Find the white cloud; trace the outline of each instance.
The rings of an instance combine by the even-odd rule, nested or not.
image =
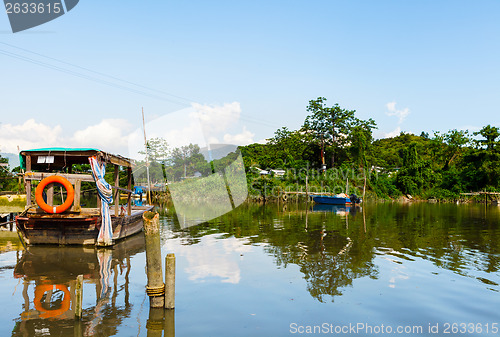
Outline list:
[[[202,105],[194,102],[191,107],[167,114],[146,123],[147,138],[160,137],[166,140],[170,148],[174,148],[184,146],[191,144],[197,144],[202,148],[207,146],[207,144],[217,144],[221,143],[237,145],[246,145],[253,142],[254,134],[239,124],[241,110],[240,103],[234,102],[218,106]],[[129,142],[129,151],[128,155],[134,158],[139,158],[137,151],[143,151],[144,145],[142,126],[130,135]]]
[[[131,128],[131,124],[127,120],[121,119],[103,119],[99,124],[93,125],[81,130],[77,131],[69,141],[72,146],[81,147],[95,147],[113,153],[123,153],[128,145],[128,136],[126,135]]]
[[[223,132],[238,122],[240,117],[241,111],[240,102],[234,102],[232,103],[225,103],[221,106],[215,106],[203,105],[195,103],[191,104],[196,111],[196,115],[199,119],[205,132],[209,135],[213,135],[215,133]]]
[[[201,238],[199,243],[192,245],[184,245],[178,240],[169,240],[170,244],[170,249],[174,250],[177,256],[182,256],[186,258],[185,272],[189,275],[189,280],[200,282],[204,282],[212,278],[217,278],[220,282],[236,284],[241,281],[240,261],[242,258],[242,254],[254,251],[247,239],[228,238],[224,240],[220,240],[217,235],[208,235]]]
[[[126,133],[130,130],[131,126],[125,119],[104,119],[96,125],[89,126],[84,129],[76,131],[73,136],[64,135],[62,126],[58,125],[52,127],[36,121],[33,119],[29,119],[22,124],[17,125],[9,124],[0,124],[0,151],[10,153],[18,153],[18,145],[21,150],[50,147],[94,147],[106,151],[121,154],[126,150],[128,143]]]
[[[458,128],[457,129],[459,130],[468,131],[472,133],[473,132],[477,132],[481,130],[483,128],[479,126],[467,125],[466,125]],[[491,125],[495,125],[495,123],[494,123]]]
[[[19,146],[21,150],[26,149],[59,146],[64,146],[61,136],[62,130],[61,126],[57,125],[53,127],[41,123],[37,123],[34,119],[29,119],[21,125],[4,124],[0,124],[0,149],[2,152],[13,153],[18,153],[17,147]]]
[[[206,147],[206,142],[203,131],[198,118],[196,116],[196,111],[192,108],[188,108],[166,114],[152,121],[146,123],[146,135],[148,139],[155,138],[164,138],[170,148],[182,147],[191,144],[197,144],[201,147]],[[128,140],[128,156],[138,159],[144,157],[138,154],[139,151],[144,151],[144,133],[142,125],[129,135]]]
[[[390,138],[398,136],[401,132],[401,128],[398,126],[396,129],[388,133],[384,134],[384,138]]]
[[[241,107],[239,102],[233,102],[231,103],[225,103],[221,106],[212,106],[193,103],[192,105],[196,112],[195,116],[199,118],[201,124],[205,135],[209,143],[219,143],[218,139],[223,139],[223,142],[227,144],[242,145],[253,143],[253,138],[255,134],[251,132],[244,126],[242,131],[238,133],[235,133],[235,126],[239,123],[241,112]],[[232,132],[228,132],[229,129],[233,129]]]
[[[223,138],[225,143],[227,144],[240,145],[247,145],[253,143],[253,138],[255,134],[247,130],[244,126],[243,129],[241,133],[233,135],[229,134],[225,134]]]
[[[401,110],[397,110],[396,107],[396,102],[393,101],[386,104],[388,111],[385,113],[389,116],[395,116],[399,118],[398,124],[401,124],[404,120],[410,113],[410,112],[409,108],[405,108]]]

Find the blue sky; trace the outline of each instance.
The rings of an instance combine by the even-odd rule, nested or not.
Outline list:
[[[374,136],[380,138],[403,131],[417,133],[466,128],[475,132],[486,124],[498,125],[498,95],[500,87],[500,26],[498,1],[217,1],[82,1],[71,12],[51,22],[24,32],[12,34],[6,13],[0,13],[1,108],[0,152],[15,152],[16,147],[53,146],[97,146],[109,151],[122,153],[127,143],[127,136],[140,126],[142,106],[150,123],[159,117],[198,104],[209,110],[213,117],[232,121],[232,128],[219,136],[219,141],[256,142],[271,137],[279,127],[299,128],[307,114],[305,108],[309,100],[321,96],[348,109],[355,109],[359,118],[372,118],[379,124]]]

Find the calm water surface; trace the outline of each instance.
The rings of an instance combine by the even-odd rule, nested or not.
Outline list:
[[[176,310],[161,323],[149,310],[149,301],[145,293],[146,285],[144,239],[142,234],[120,243],[112,250],[98,250],[87,248],[31,247],[25,252],[17,240],[4,232],[0,240],[0,298],[4,307],[0,320],[0,336],[163,336],[274,336],[323,334],[342,335],[421,335],[500,336],[500,208],[495,206],[439,204],[366,204],[363,209],[354,209],[300,206],[292,202],[287,205],[242,205],[234,212],[212,222],[182,230],[170,210],[162,210],[162,254],[175,253],[177,259]],[[72,310],[76,276],[84,274],[83,320],[75,323]]]

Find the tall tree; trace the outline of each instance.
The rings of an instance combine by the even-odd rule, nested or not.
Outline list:
[[[432,156],[433,164],[434,168],[447,170],[463,153],[467,145],[469,145],[471,141],[469,134],[467,130],[458,130],[454,129],[443,134],[439,132],[434,132],[434,137],[430,141],[428,146]]]
[[[486,146],[486,150],[490,151],[496,149],[498,142],[496,139],[500,136],[500,131],[498,127],[493,127],[490,125],[483,127],[479,132],[475,132],[474,135],[481,135],[486,139],[482,140],[479,140],[478,143],[483,146]]]
[[[417,148],[418,143],[412,143],[402,151],[403,165],[397,174],[396,181],[397,186],[403,193],[410,194],[419,194],[424,187],[429,187],[431,180],[432,172],[429,161],[424,160],[418,153]]]
[[[487,188],[497,189],[500,185],[500,154],[498,150],[500,142],[497,140],[500,135],[499,128],[487,125],[478,132],[475,132],[474,135],[482,135],[484,139],[475,140],[477,147],[476,149],[469,149],[464,156],[462,163],[463,169],[461,173],[463,180],[468,188],[472,190],[479,190]]]
[[[342,109],[338,103],[329,108],[326,104],[326,98],[322,97],[318,97],[317,99],[308,101],[310,102],[306,109],[311,114],[307,116],[304,125],[304,129],[313,131],[317,139],[320,141],[323,155],[325,150],[325,145],[328,144],[332,149],[331,166],[335,167],[335,157],[340,147],[346,143],[348,133],[351,124],[354,118],[355,110],[350,110]]]
[[[315,149],[310,145],[313,141],[313,137],[310,133],[300,130],[290,131],[287,127],[283,127],[277,130],[273,138],[269,139],[269,143],[273,149],[272,154],[275,159],[282,161],[283,168],[293,167],[298,163],[311,160]]]
[[[168,169],[173,172],[173,176],[176,181],[184,177],[192,176],[197,170],[204,175],[208,175],[211,171],[211,167],[209,162],[208,162],[200,151],[200,147],[196,144],[190,144],[188,145],[173,149],[171,154],[170,161],[171,166]]]
[[[351,129],[349,134],[350,150],[353,162],[359,167],[367,168],[368,164],[367,158],[370,151],[373,139],[372,132],[373,129],[376,128],[376,124],[374,120],[370,118],[368,121],[366,121],[355,118],[352,124]]]
[[[149,159],[153,161],[163,161],[169,156],[170,152],[169,147],[167,141],[163,138],[159,137],[155,137],[147,140],[147,148]],[[139,153],[145,155],[145,151],[139,151]]]
[[[448,167],[462,154],[464,149],[471,141],[469,134],[467,130],[458,130],[454,129],[447,132],[444,136],[445,141],[448,146],[447,151],[447,157],[446,167]]]

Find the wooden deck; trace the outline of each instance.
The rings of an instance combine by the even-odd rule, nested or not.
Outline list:
[[[20,231],[27,245],[40,244],[77,245],[95,245],[101,224],[101,217],[97,209],[85,209],[86,212],[71,214],[62,214],[32,213],[25,217],[19,216],[16,218],[18,231]],[[152,209],[153,205],[143,207],[133,207],[130,217],[127,215],[115,216],[113,210],[111,215],[113,235],[113,240],[118,241],[132,235],[142,231],[143,223],[142,214],[147,211]]]

